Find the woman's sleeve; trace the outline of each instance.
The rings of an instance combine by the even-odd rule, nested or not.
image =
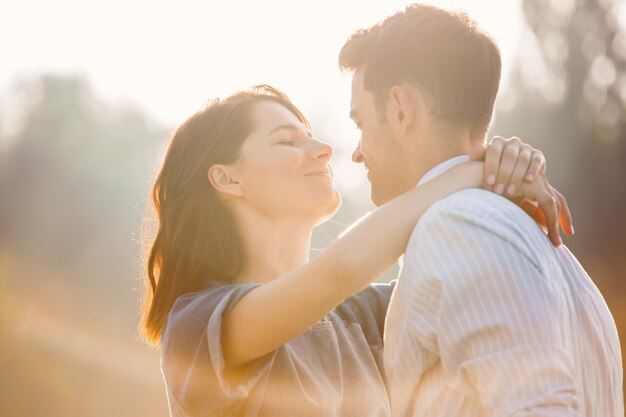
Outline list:
[[[358,315],[358,321],[364,329],[365,334],[371,344],[378,344],[378,338],[382,346],[382,339],[384,332],[384,324],[387,311],[391,296],[396,283],[396,279],[388,283],[374,283],[369,285],[365,289],[346,300],[347,304],[351,305],[353,309]]]
[[[180,297],[174,305],[164,330],[162,345],[162,371],[165,379],[169,403],[173,415],[188,415],[229,414],[241,406],[253,388],[263,380],[271,368],[274,354],[271,353],[251,362],[235,375],[225,372],[224,358],[221,343],[222,318],[242,297],[255,287],[255,285],[232,285],[219,287]]]

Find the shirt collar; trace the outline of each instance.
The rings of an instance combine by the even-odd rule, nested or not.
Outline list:
[[[437,165],[426,173],[421,179],[417,185],[421,185],[426,182],[429,181],[442,174],[446,171],[459,164],[470,161],[469,155],[461,155],[449,159]]]

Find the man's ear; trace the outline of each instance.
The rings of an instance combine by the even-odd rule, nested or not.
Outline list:
[[[389,92],[387,106],[387,121],[396,127],[400,133],[405,133],[413,129],[415,124],[419,124],[421,119],[427,110],[422,96],[419,90],[409,83],[400,84],[392,86]]]
[[[226,196],[239,197],[243,196],[243,187],[237,179],[233,167],[226,165],[217,164],[210,167],[208,171],[208,179],[211,184],[217,191],[226,195]]]

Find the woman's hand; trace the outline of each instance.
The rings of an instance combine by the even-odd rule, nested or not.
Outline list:
[[[543,173],[539,173],[537,178],[531,183],[524,183],[513,196],[506,196],[518,205],[539,224],[547,228],[549,237],[554,246],[559,246],[562,242],[559,232],[559,223],[566,235],[570,236],[574,234],[571,217],[565,198],[553,187],[548,183],[547,179]]]
[[[478,146],[474,148],[470,156],[472,160],[480,160],[485,162],[484,188],[499,194],[514,195],[517,189],[525,182],[529,183],[533,181],[539,173],[545,173],[546,161],[542,152],[523,142],[518,137],[504,138],[496,135],[486,146]]]
[[[559,223],[566,235],[573,235],[574,231],[570,212],[565,197],[549,184],[545,175],[546,162],[542,152],[522,142],[518,137],[507,139],[497,136],[485,146],[481,146],[474,149],[471,156],[472,160],[485,160],[483,188],[500,194],[512,200],[528,213],[537,223],[547,228],[549,237],[554,245],[558,246],[562,243],[559,233]]]

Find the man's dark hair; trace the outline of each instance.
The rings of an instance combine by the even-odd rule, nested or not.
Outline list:
[[[500,80],[501,66],[500,52],[494,40],[476,27],[476,23],[464,13],[448,11],[430,5],[414,4],[371,27],[355,32],[346,42],[339,54],[339,66],[344,71],[354,71],[364,68],[364,88],[374,93],[379,111],[384,108],[388,92],[392,86],[407,82],[417,86],[428,101],[431,113],[447,126],[471,126],[476,133],[485,134],[489,125]]]

